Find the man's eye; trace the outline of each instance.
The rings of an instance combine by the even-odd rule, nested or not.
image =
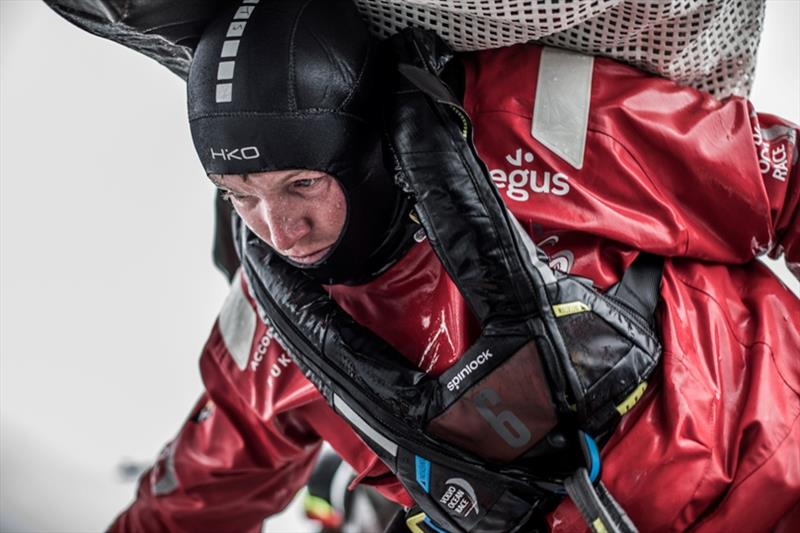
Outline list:
[[[223,200],[228,201],[236,200],[241,201],[247,199],[249,195],[238,194],[234,192],[226,190],[222,190],[221,192]]]
[[[296,180],[292,182],[295,188],[309,188],[314,186],[318,184],[321,180],[321,178],[308,178]]]

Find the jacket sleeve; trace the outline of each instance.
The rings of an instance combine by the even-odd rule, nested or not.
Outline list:
[[[465,107],[473,119],[476,146],[506,202],[522,217],[536,222],[531,231],[575,231],[663,256],[686,257],[725,264],[742,264],[765,252],[776,258],[782,253],[795,275],[800,276],[800,176],[798,172],[798,126],[773,116],[756,113],[748,100],[734,97],[721,101],[699,91],[606,58],[593,58],[591,73],[567,78],[571,85],[561,86],[563,54],[533,46],[518,46],[465,55]],[[570,60],[586,67],[585,57],[575,54]]]
[[[794,275],[800,280],[800,169],[798,139],[800,128],[781,119],[767,114],[757,114],[752,112],[754,144],[758,154],[759,166],[769,201],[770,216],[774,233],[774,239],[768,253],[771,258],[775,259],[784,254],[787,265]]]
[[[800,279],[800,176],[798,170],[798,126],[769,114],[757,113],[749,101],[735,96],[720,102],[707,94],[615,65],[609,66],[608,60],[598,60],[598,78],[592,88],[599,100],[615,104],[603,109],[603,116],[594,124],[623,145],[633,169],[637,167],[656,189],[654,211],[671,213],[665,224],[676,228],[682,250],[676,247],[675,254],[723,263],[743,263],[763,253],[777,259],[783,253],[789,269]]]
[[[246,356],[257,356],[268,372],[273,351],[282,353],[277,342],[265,342],[269,330],[259,321],[252,330],[242,329],[242,316],[229,316],[248,309],[236,278],[232,305],[230,296],[205,346],[201,361],[203,379],[207,390],[178,434],[163,450],[155,465],[140,477],[136,499],[115,521],[110,528],[111,532],[208,531],[260,532],[263,519],[281,511],[308,479],[321,441],[304,420],[302,400],[291,405],[272,405],[272,398],[264,401],[274,407],[261,412],[249,402],[246,383],[236,380],[250,376],[249,381],[257,384],[262,376],[252,379],[253,373],[241,371],[228,349],[235,341],[227,324],[238,324],[238,333],[246,335]],[[294,397],[302,396],[306,388],[302,385]],[[288,376],[290,382],[303,376]]]

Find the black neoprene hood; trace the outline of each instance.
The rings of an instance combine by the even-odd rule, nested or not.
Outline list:
[[[272,0],[256,4],[240,3],[220,14],[208,27],[198,45],[190,71],[188,87],[189,117],[195,146],[207,173],[238,174],[297,168],[312,168],[333,174],[351,158],[355,150],[369,146],[376,136],[377,69],[369,63],[374,60],[373,44],[353,5],[344,0]]]
[[[191,133],[202,164],[207,174],[248,174],[275,170],[306,169],[322,171],[335,177],[344,190],[348,209],[346,226],[334,250],[318,265],[296,265],[325,283],[355,283],[364,281],[387,267],[387,247],[397,249],[397,220],[406,203],[384,167],[382,136],[382,100],[385,65],[378,59],[377,44],[370,36],[354,5],[348,0],[242,0],[220,13],[204,32],[195,53],[188,80],[188,104]]]

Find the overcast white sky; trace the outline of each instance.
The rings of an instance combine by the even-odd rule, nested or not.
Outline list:
[[[36,0],[0,0],[0,127],[1,275],[0,328],[0,472],[0,531],[98,531],[133,497],[134,484],[120,482],[114,468],[123,459],[149,462],[176,432],[201,390],[196,360],[226,292],[226,282],[211,264],[212,192],[193,150],[185,117],[185,85],[180,79],[150,59],[76,29]],[[770,0],[752,99],[758,108],[800,123],[800,4],[795,0]],[[292,520],[279,522],[271,531],[298,531]]]

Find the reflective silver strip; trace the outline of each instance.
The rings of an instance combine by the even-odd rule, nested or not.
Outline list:
[[[591,92],[593,65],[593,57],[569,51],[547,47],[542,50],[533,112],[531,132],[532,137],[577,169],[581,169],[583,165]]]
[[[234,16],[234,20],[249,19],[251,14],[254,9],[254,6],[243,6],[238,8]]]
[[[216,89],[216,103],[231,102],[232,100],[232,83],[224,83],[222,84],[217,84]]]
[[[225,58],[229,57],[233,57],[237,56],[240,40],[226,40],[223,44],[221,55],[221,57]]]
[[[246,25],[246,21],[235,21],[230,24],[226,36],[227,38],[236,37],[241,37]]]
[[[178,488],[179,484],[176,473],[174,459],[175,453],[176,441],[174,441],[168,445],[167,456],[165,460],[165,466],[162,477],[159,480],[152,484],[151,490],[154,495],[159,496],[169,494]]]
[[[396,456],[398,447],[397,444],[391,441],[373,428],[347,405],[343,399],[339,395],[333,394],[333,401],[335,409],[362,433],[366,435],[371,440],[380,446],[390,454]]]
[[[247,24],[247,21],[242,20],[238,20],[232,23],[228,27],[228,33],[225,34],[225,37],[241,37],[244,32],[244,28]]]
[[[230,80],[233,78],[235,66],[235,61],[221,61],[218,65],[217,80]]]
[[[256,313],[245,296],[242,289],[240,275],[236,275],[229,294],[224,303],[218,319],[218,324],[225,346],[240,370],[245,370],[248,362],[256,329],[257,319]]]

